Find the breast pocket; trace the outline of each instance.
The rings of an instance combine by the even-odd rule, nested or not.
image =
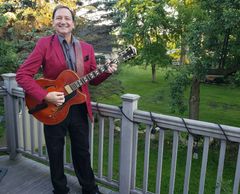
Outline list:
[[[85,55],[84,57],[83,55],[84,67],[84,71],[86,75],[88,73],[91,72],[91,63],[90,56],[89,55]]]

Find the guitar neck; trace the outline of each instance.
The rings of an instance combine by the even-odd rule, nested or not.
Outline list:
[[[76,90],[82,86],[83,85],[87,83],[95,78],[107,70],[110,65],[114,63],[117,64],[122,61],[126,61],[134,57],[137,53],[136,48],[131,45],[128,48],[123,51],[119,53],[118,57],[115,59],[114,59],[108,63],[105,64],[99,67],[95,70],[82,77],[78,80],[66,86],[65,85],[65,89],[69,91],[69,93],[70,93]]]
[[[99,67],[95,70],[82,77],[78,80],[70,84],[69,85],[72,91],[74,91],[81,87],[83,85],[87,83],[95,78],[106,71],[107,71],[107,70],[110,65],[110,64],[115,63],[115,64],[119,63],[119,60],[118,59],[114,59],[114,60]]]

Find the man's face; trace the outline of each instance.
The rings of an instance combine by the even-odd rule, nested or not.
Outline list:
[[[65,37],[69,35],[71,35],[71,33],[74,28],[74,22],[72,18],[71,12],[68,9],[64,8],[59,8],[55,13],[55,15],[53,19],[53,26],[57,34],[63,35]]]

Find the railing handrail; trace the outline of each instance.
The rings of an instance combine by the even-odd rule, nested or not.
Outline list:
[[[189,130],[190,129],[193,134],[207,136],[220,139],[226,139],[218,124],[204,121],[185,118],[156,113],[152,113],[154,119],[159,126],[164,129],[172,129],[174,130],[188,132],[182,120],[183,118],[186,123]],[[118,106],[111,105],[94,102],[91,102],[94,112],[99,112],[105,116],[113,116],[117,118],[121,118],[122,116],[121,112]],[[230,141],[236,142],[240,142],[240,128],[233,126],[221,124],[222,129],[225,131]],[[153,122],[148,111],[140,110],[135,110],[134,113],[134,121],[137,122],[151,125]],[[16,97],[23,98],[25,97],[24,91],[21,87],[17,87],[12,89],[12,95]],[[0,95],[7,95],[6,89],[3,85],[0,89]]]
[[[184,118],[166,115],[162,114],[152,113],[154,120],[158,125],[159,126],[164,129],[170,129],[180,131],[188,132],[183,121],[183,118],[190,132],[196,135],[200,135],[207,136],[220,139],[226,139],[226,138],[219,126],[219,124],[203,121]],[[236,142],[240,143],[240,128],[238,127],[231,126],[227,125],[221,125],[222,128],[225,132],[230,141]],[[149,112],[138,110],[137,109],[134,113],[134,121],[143,123],[151,125],[153,122],[149,114]]]
[[[183,121],[183,118],[190,132],[196,135],[200,135],[207,136],[220,139],[226,139],[226,138],[219,126],[219,124],[203,121],[184,118],[155,113],[152,113],[154,120],[157,124],[159,126],[163,129],[168,129],[186,132],[188,132]],[[98,112],[106,117],[114,115],[117,118],[121,118],[121,112],[118,106],[104,104],[93,102],[92,103],[94,112]],[[240,142],[240,128],[232,126],[226,125],[221,124],[222,129],[224,130],[226,134],[230,141],[236,142]],[[135,110],[134,112],[134,116],[133,120],[136,122],[152,125],[153,123],[152,119],[149,112],[140,110]]]

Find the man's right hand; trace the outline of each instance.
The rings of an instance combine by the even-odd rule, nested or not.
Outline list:
[[[45,97],[44,99],[48,102],[55,104],[57,106],[58,106],[62,105],[65,101],[64,93],[62,92],[58,92],[52,91],[54,92],[49,92]]]

